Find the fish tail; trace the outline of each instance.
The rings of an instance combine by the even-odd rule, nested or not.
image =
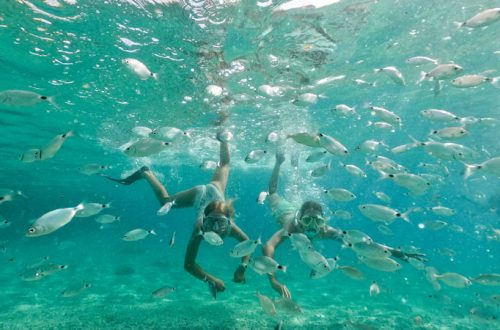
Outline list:
[[[378,73],[382,71],[383,70],[379,68],[375,68],[374,70],[373,68],[373,73]]]
[[[500,89],[500,76],[498,77],[492,78],[489,80],[493,87],[494,87],[498,89]]]
[[[73,130],[72,130],[68,131],[68,132],[64,134],[64,138],[66,138],[73,137],[75,134]]]
[[[156,80],[158,80],[158,75],[155,73],[151,73],[151,77]]]
[[[426,272],[426,277],[436,291],[440,290],[441,288],[441,287],[437,280],[438,278],[437,270],[433,267],[427,267],[425,268]]]
[[[426,78],[427,74],[426,72],[422,71],[421,70],[419,78],[416,83],[416,85],[418,85]]]
[[[157,233],[152,229],[147,231],[149,232],[148,233],[153,235],[157,235]]]
[[[457,28],[458,29],[459,29],[467,24],[465,23],[467,22],[459,22],[455,21],[454,24]]]
[[[16,190],[16,194],[19,196],[21,196],[27,199],[29,198],[21,191],[19,189],[17,192]]]
[[[57,109],[59,110],[61,109],[59,105],[56,103],[55,102],[55,97],[53,96],[49,96],[51,97],[47,97],[47,102],[53,106]]]
[[[81,202],[81,203],[77,205],[74,209],[77,211],[81,210],[85,208],[84,203],[85,202]]]
[[[387,172],[379,171],[380,176],[379,179],[380,180],[384,180],[390,178],[391,178],[391,174],[385,173]]]
[[[405,212],[400,215],[401,219],[411,224],[412,223],[408,216],[413,210],[414,209],[410,209]]]
[[[257,240],[257,245],[262,245],[261,234],[259,234],[259,236]]]
[[[414,138],[413,136],[409,135],[409,137],[413,142],[416,146],[423,145],[424,145],[423,142],[420,141]]]
[[[465,167],[464,174],[464,180],[467,180],[478,168],[478,166],[476,165],[469,164],[463,163]]]

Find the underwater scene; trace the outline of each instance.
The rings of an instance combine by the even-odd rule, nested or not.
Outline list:
[[[0,318],[0,329],[493,329],[500,327],[500,0],[439,1],[431,0],[4,0],[0,2]]]

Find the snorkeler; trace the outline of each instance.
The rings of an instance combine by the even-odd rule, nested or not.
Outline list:
[[[280,168],[285,159],[284,155],[280,152],[276,153],[276,161],[269,184],[269,201],[273,217],[279,222],[282,228],[275,233],[266,243],[263,247],[263,255],[273,258],[277,247],[292,234],[299,233],[305,234],[309,240],[313,241],[319,239],[329,239],[343,242],[342,235],[342,231],[331,226],[327,225],[321,204],[314,201],[305,201],[298,210],[295,206],[278,195],[277,191]],[[288,288],[283,284],[279,282],[274,274],[268,274],[272,288],[285,298],[291,298],[291,294]],[[413,254],[403,253],[402,251],[387,247],[391,255],[402,260],[406,261],[410,258],[414,258],[418,260],[423,260],[424,255],[417,253]]]
[[[197,278],[211,283],[219,293],[225,290],[225,285],[223,281],[205,271],[195,262],[201,242],[204,238],[208,243],[216,245],[228,236],[233,237],[240,241],[244,241],[250,239],[234,222],[234,210],[232,201],[226,201],[224,195],[229,173],[230,156],[227,136],[232,136],[228,131],[217,133],[217,138],[220,143],[220,162],[210,182],[205,185],[197,185],[190,189],[179,192],[173,195],[169,195],[166,189],[155,176],[149,168],[145,166],[126,178],[122,179],[116,179],[106,176],[110,180],[126,185],[131,184],[139,180],[144,179],[148,182],[161,205],[171,203],[171,208],[182,208],[194,206],[198,209],[197,219],[186,250],[184,265],[185,270]],[[237,283],[245,283],[245,267],[241,265],[235,271],[233,280]],[[249,257],[242,257],[242,264],[247,264]]]

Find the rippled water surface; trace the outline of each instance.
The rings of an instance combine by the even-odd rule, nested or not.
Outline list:
[[[500,21],[476,28],[458,25],[488,8],[500,8],[500,1],[374,0],[277,1],[61,0],[5,0],[0,3],[0,193],[0,282],[0,329],[33,328],[272,329],[283,320],[283,329],[499,329],[499,282],[480,284],[478,274],[500,274],[500,185],[498,168],[477,170],[465,180],[465,164],[481,164],[500,155],[500,80]],[[212,173],[199,165],[208,160],[218,161],[217,131],[231,130],[231,172],[225,196],[236,199],[236,222],[252,238],[268,239],[280,228],[270,214],[268,201],[263,206],[254,202],[261,191],[266,191],[277,147],[285,152],[278,192],[295,203],[314,199],[324,205],[331,227],[362,230],[376,241],[394,247],[418,247],[427,260],[424,267],[434,267],[439,274],[458,273],[473,281],[463,289],[441,283],[440,291],[432,287],[425,270],[403,261],[398,272],[381,272],[365,266],[350,248],[335,241],[315,241],[315,248],[327,257],[339,257],[339,265],[352,266],[364,273],[364,280],[355,281],[338,269],[318,280],[309,279],[309,271],[289,242],[282,243],[274,258],[289,269],[277,277],[288,287],[303,313],[289,313],[279,309],[275,316],[266,315],[255,294],[257,290],[270,298],[280,299],[265,277],[247,269],[245,285],[232,282],[232,276],[240,261],[227,255],[236,242],[228,238],[220,248],[202,242],[197,261],[202,267],[225,282],[227,289],[214,300],[205,284],[183,270],[184,253],[197,215],[193,209],[175,209],[163,217],[157,217],[158,204],[146,182],[123,186],[81,171],[86,164],[104,165],[104,174],[122,178],[144,165],[149,166],[171,193],[210,181]],[[105,213],[120,216],[121,221],[103,226],[91,218],[76,218],[66,226],[44,237],[25,237],[31,222],[50,210],[78,205],[81,201],[112,204]],[[138,127],[178,127],[192,136],[175,140],[166,150],[148,157],[130,157],[123,151],[140,137],[133,130]],[[316,150],[284,137],[298,132],[321,133],[337,138],[349,151],[347,158],[329,154],[315,164],[304,160]],[[429,183],[421,193],[384,177],[372,167],[378,155],[388,157]],[[410,210],[410,223],[398,220],[384,227],[360,213],[360,204],[383,204],[402,212]],[[427,76],[417,84],[422,72],[431,72],[437,65],[406,63],[414,56],[427,56],[442,64],[458,64],[463,70],[437,85]],[[33,149],[41,149],[57,135],[72,132],[54,158],[26,162]],[[429,151],[429,143],[456,143],[468,148],[448,156]],[[135,242],[122,241],[123,234],[134,228],[154,229],[157,235]],[[432,121],[420,112],[426,109],[445,109],[458,117],[450,122]],[[456,88],[453,78],[473,74],[484,75],[484,82],[475,87]],[[336,201],[323,192],[334,187],[350,189],[357,198],[348,202]],[[123,63],[126,58],[141,61],[152,74],[141,78]],[[37,279],[41,266],[66,264],[68,268]],[[467,132],[454,140],[441,136],[445,127],[462,127]],[[250,150],[266,150],[263,159],[253,164],[244,161]],[[153,298],[151,292],[166,285],[177,289],[163,299]],[[403,83],[376,69],[394,67],[405,77]],[[398,123],[369,109],[381,106],[400,118]],[[367,174],[364,178],[347,172],[345,164],[355,164]],[[451,216],[437,214],[430,208],[443,205],[454,211]],[[381,142],[376,151],[362,150],[366,139]],[[370,297],[369,286],[375,280],[380,287],[380,295]],[[335,109],[340,103],[355,108],[346,115]],[[391,198],[389,205],[377,198],[375,192],[383,192]],[[329,164],[326,174],[316,177],[313,170]],[[279,135],[277,144],[265,140],[271,131]],[[65,297],[64,290],[77,290],[74,297]],[[169,249],[169,239],[176,232],[175,245]],[[21,90],[30,93],[15,101]]]

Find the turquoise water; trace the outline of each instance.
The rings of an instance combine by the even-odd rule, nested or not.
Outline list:
[[[328,210],[332,227],[362,230],[377,241],[394,247],[417,246],[426,254],[427,264],[442,273],[455,272],[472,279],[480,274],[500,273],[499,237],[494,238],[491,228],[499,228],[499,178],[482,172],[463,181],[464,164],[457,160],[438,160],[419,147],[396,155],[389,149],[416,140],[428,141],[430,131],[450,125],[428,121],[419,112],[429,108],[446,109],[461,117],[490,118],[467,126],[468,136],[452,141],[470,147],[478,153],[467,162],[476,164],[499,155],[499,90],[487,82],[473,88],[455,88],[448,78],[436,97],[432,81],[415,84],[421,72],[433,69],[432,63],[417,67],[404,61],[418,54],[463,66],[463,74],[481,73],[492,78],[500,75],[500,21],[480,29],[457,28],[454,22],[461,22],[488,8],[500,7],[500,1],[342,1],[317,9],[309,7],[283,11],[275,10],[282,2],[185,2],[169,4],[163,0],[95,1],[62,0],[30,1],[19,0],[0,3],[0,91],[23,90],[54,98],[50,101],[24,106],[0,101],[0,188],[21,190],[25,196],[0,204],[0,214],[12,224],[0,229],[1,329],[88,328],[270,329],[284,319],[284,329],[499,329],[498,286],[484,286],[476,282],[463,289],[446,286],[435,292],[424,272],[402,261],[402,270],[392,273],[373,270],[359,262],[354,252],[333,241],[315,241],[315,247],[327,257],[340,256],[339,264],[356,267],[366,275],[364,281],[355,281],[338,270],[319,280],[309,279],[309,270],[287,241],[278,248],[275,258],[289,269],[279,276],[303,311],[299,315],[280,311],[273,317],[264,313],[254,291],[278,298],[265,277],[247,269],[246,284],[232,283],[232,275],[240,261],[229,257],[229,251],[236,242],[228,238],[221,248],[202,243],[197,261],[205,269],[224,281],[227,289],[213,300],[206,285],[183,270],[184,253],[196,216],[194,209],[173,210],[164,217],[155,216],[159,206],[146,182],[123,187],[96,175],[86,176],[78,170],[86,164],[97,163],[111,167],[103,172],[114,177],[126,176],[143,165],[150,166],[171,193],[210,181],[212,172],[199,168],[204,160],[218,160],[218,144],[214,138],[222,112],[228,116],[222,126],[235,133],[231,146],[231,171],[226,197],[236,198],[237,224],[252,238],[268,239],[279,227],[267,207],[254,202],[261,191],[266,190],[273,164],[276,146],[265,142],[268,133],[324,132],[340,140],[351,151],[348,159],[330,155],[316,164],[303,161],[313,149],[287,140],[283,147],[287,159],[282,168],[279,193],[294,201],[319,200]],[[121,216],[120,222],[102,226],[91,218],[77,218],[59,230],[43,237],[24,237],[32,221],[50,210],[74,206],[82,201],[112,204],[105,213]],[[131,131],[136,126],[158,127],[171,126],[190,131],[192,138],[175,141],[170,148],[152,157],[132,158],[121,152],[124,145],[137,137]],[[378,155],[389,157],[416,174],[433,174],[427,193],[417,196],[389,180],[385,180],[365,162]],[[359,204],[384,204],[373,195],[380,190],[391,196],[390,206],[401,211],[420,206],[421,211],[410,214],[412,225],[398,220],[389,226],[394,235],[385,235],[357,209]],[[75,133],[52,159],[27,163],[18,159],[26,150],[43,146],[55,136],[71,130]],[[387,130],[374,127],[369,105],[385,107],[401,117],[402,126]],[[69,267],[37,281],[22,280],[44,258]],[[135,58],[146,64],[159,78],[142,80],[122,64],[123,58]],[[334,202],[321,191],[335,187],[349,188],[358,198],[350,202]],[[154,230],[159,234],[134,243],[120,240],[124,233],[138,227]],[[404,76],[407,85],[399,86],[382,73],[374,74],[373,69],[395,65]],[[356,146],[368,139],[382,141],[389,146],[369,155],[356,150]],[[438,219],[448,222],[448,228],[436,231],[418,228],[420,222]],[[269,153],[255,165],[244,162],[245,156],[253,149],[265,149]],[[367,173],[365,180],[348,174],[339,162],[357,165]],[[340,103],[356,107],[356,115],[338,116],[331,109]],[[86,282],[92,286],[74,297],[62,297],[61,292]],[[269,96],[258,89],[264,84],[284,87],[283,96]],[[174,286],[176,290],[163,299],[153,299],[150,293],[163,286]],[[441,204],[456,211],[452,217],[434,215],[429,208]],[[311,178],[310,171],[331,161],[331,168],[323,177]],[[314,105],[298,101],[303,92],[320,95]],[[217,97],[206,92],[207,85],[223,86],[225,95]],[[382,293],[371,298],[368,291],[372,281],[377,281]],[[340,219],[332,212],[342,209],[352,213],[352,219]],[[354,84],[354,79],[376,82],[375,86]],[[167,246],[174,231],[177,239],[172,249]],[[298,169],[289,164],[292,157],[299,157]],[[329,83],[317,84],[324,77],[338,77]],[[462,226],[463,232],[450,231],[450,225]],[[437,165],[423,168],[420,163]]]

